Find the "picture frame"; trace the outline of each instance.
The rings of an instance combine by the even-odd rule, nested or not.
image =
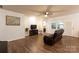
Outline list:
[[[6,25],[13,26],[20,26],[20,17],[12,16],[8,16],[7,14],[6,19]]]

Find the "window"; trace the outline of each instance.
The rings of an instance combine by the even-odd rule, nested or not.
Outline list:
[[[52,23],[51,27],[53,28],[51,29],[56,29],[56,23]]]
[[[61,22],[55,22],[51,24],[51,28],[54,29],[60,29],[64,28],[64,24]]]

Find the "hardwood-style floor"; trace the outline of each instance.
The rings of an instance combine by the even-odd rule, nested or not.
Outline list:
[[[34,36],[29,36],[23,39],[15,40],[8,43],[8,52],[11,53],[74,53],[79,52],[79,39],[77,38],[67,36],[63,36],[62,40],[56,43],[55,45],[51,46],[45,45],[43,41],[43,35],[38,35]]]

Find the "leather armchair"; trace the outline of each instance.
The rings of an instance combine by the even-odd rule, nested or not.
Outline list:
[[[54,44],[60,40],[61,40],[62,36],[62,35],[64,31],[63,29],[58,29],[60,30],[56,30],[54,33],[54,34],[47,36],[45,35],[43,39],[44,39],[44,43],[48,45],[53,45]]]

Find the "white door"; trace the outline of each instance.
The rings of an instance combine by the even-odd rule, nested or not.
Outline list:
[[[72,22],[67,21],[65,22],[64,23],[64,35],[71,36],[72,36]]]

